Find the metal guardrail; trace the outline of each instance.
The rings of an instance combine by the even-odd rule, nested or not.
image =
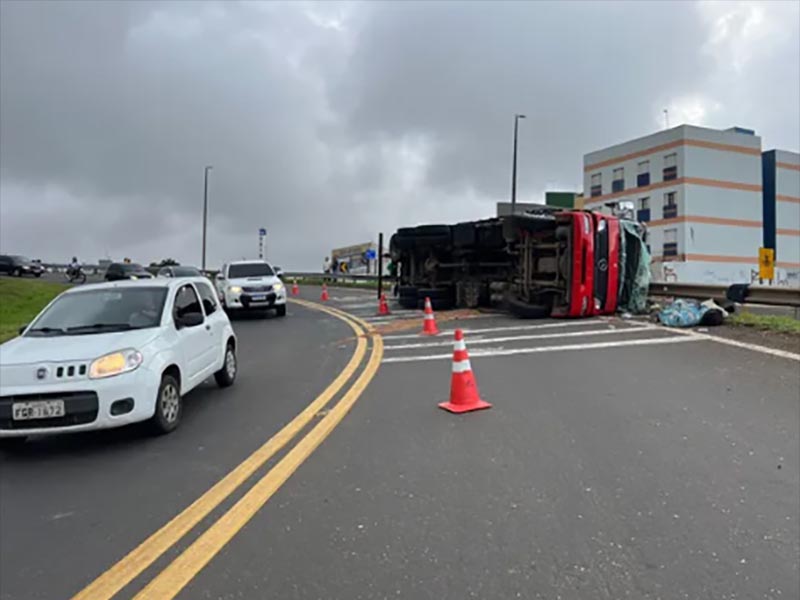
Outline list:
[[[649,291],[650,296],[671,296],[701,299],[716,298],[740,303],[795,307],[800,307],[800,289],[783,287],[752,286],[748,284],[734,284],[729,286],[685,283],[651,283]]]

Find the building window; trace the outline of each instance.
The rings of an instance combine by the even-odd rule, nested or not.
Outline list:
[[[663,218],[676,218],[678,215],[678,209],[676,199],[676,192],[673,191],[664,193],[663,214]]]
[[[638,162],[637,183],[637,187],[641,187],[650,185],[650,160]]]
[[[591,185],[590,192],[591,196],[600,196],[602,193],[602,182],[601,173],[596,173],[591,175]]]
[[[624,190],[624,168],[617,168],[613,170],[612,185],[612,192],[619,192]]]
[[[663,254],[664,257],[674,257],[678,255],[677,245],[677,229],[664,229]]]
[[[637,220],[640,222],[646,222],[650,221],[650,201],[649,197],[643,197],[638,200]]]
[[[664,156],[664,160],[663,179],[665,181],[673,180],[677,178],[677,154],[675,153]]]

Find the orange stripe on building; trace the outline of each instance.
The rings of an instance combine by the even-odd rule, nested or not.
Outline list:
[[[779,162],[777,162],[776,165],[777,168],[782,168],[784,169],[800,171],[800,165],[796,165],[791,163]]]
[[[776,194],[776,200],[779,201],[784,202],[795,203],[800,204],[800,197],[796,197],[785,195],[778,194],[777,196]]]
[[[672,218],[654,220],[647,222],[647,226],[649,227],[682,223],[694,223],[744,227],[762,228],[763,224],[761,221],[715,217],[697,216],[688,215]]]
[[[667,262],[676,262],[699,261],[722,263],[736,263],[758,265],[758,257],[732,256],[701,254],[677,254],[679,255],[666,257],[662,256],[652,256],[652,262],[656,263]],[[775,266],[785,268],[800,268],[800,263],[781,261],[776,261]]]
[[[583,168],[585,172],[612,165],[666,150],[683,146],[692,146],[729,152],[734,152],[759,156],[761,155],[761,150],[756,148],[711,142],[702,140],[684,139],[670,142],[639,151],[634,152],[588,165]]]
[[[800,229],[777,228],[776,233],[779,235],[791,236],[800,237]]]
[[[694,177],[683,177],[672,180],[659,182],[646,186],[636,188],[632,188],[618,192],[586,198],[585,204],[587,205],[627,196],[640,196],[644,193],[653,190],[687,184],[699,185],[724,189],[731,189],[745,191],[762,192],[762,185],[750,184]]]

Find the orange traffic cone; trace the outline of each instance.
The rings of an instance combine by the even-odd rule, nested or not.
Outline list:
[[[439,331],[435,321],[435,319],[431,303],[430,298],[426,297],[424,307],[424,316],[423,329],[420,335],[438,335]]]
[[[296,279],[297,278],[293,279],[293,285],[291,291],[292,295],[295,296],[299,295],[299,287]]]
[[[378,316],[390,315],[391,314],[386,298],[385,293],[382,293],[380,297],[379,301]]]
[[[322,287],[321,300],[322,301],[327,301],[329,300],[329,296],[327,288],[327,285],[323,283]]]
[[[481,400],[471,367],[462,330],[458,329],[455,333],[454,353],[453,357],[450,398],[449,402],[439,403],[439,407],[453,413],[461,413],[491,408],[491,404]]]

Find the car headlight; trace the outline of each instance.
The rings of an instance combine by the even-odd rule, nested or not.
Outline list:
[[[273,286],[274,291],[278,292],[279,291],[283,289],[284,285],[281,283],[275,283]]]
[[[130,278],[132,280],[138,280],[139,277],[135,275],[131,275]]]
[[[229,286],[228,289],[229,292],[234,294],[238,294],[242,292],[242,288],[239,286]]]
[[[90,366],[89,375],[90,379],[96,379],[109,377],[132,371],[138,368],[143,363],[143,357],[141,353],[134,349],[127,349],[111,353],[94,360]]]

